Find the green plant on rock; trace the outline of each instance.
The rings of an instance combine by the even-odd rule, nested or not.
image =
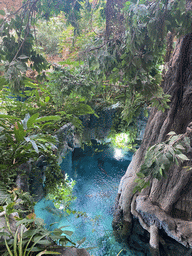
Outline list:
[[[163,177],[167,178],[166,177],[167,172],[173,164],[179,165],[185,161],[191,160],[187,156],[187,154],[190,149],[190,141],[189,134],[185,134],[177,135],[173,130],[168,134],[169,138],[166,141],[152,146],[147,150],[144,160],[144,162],[141,166],[140,170],[137,174],[138,178],[134,179],[137,184],[132,192],[140,191],[144,188],[148,187],[150,184],[150,179],[155,178],[159,180]]]
[[[59,248],[59,245],[66,245],[69,241],[72,245],[76,245],[65,236],[71,236],[73,232],[65,230],[62,230],[63,227],[55,229],[52,231],[48,231],[44,226],[43,220],[38,218],[25,218],[16,222],[16,226],[17,228],[15,234],[9,229],[10,233],[6,231],[0,232],[0,234],[3,239],[4,240],[0,242],[1,246],[1,252],[3,256],[30,256],[37,255],[35,256],[48,255],[57,255],[61,253],[51,251],[51,248]]]
[[[7,189],[0,183],[0,215],[1,221],[6,223],[0,231],[0,254],[4,256],[28,256],[50,254],[58,254],[60,253],[52,252],[50,248],[58,248],[61,246],[66,246],[67,243],[71,243],[73,247],[75,245],[69,238],[73,232],[63,229],[64,227],[57,228],[49,232],[45,227],[43,220],[35,216],[32,206],[33,206],[32,197],[28,193],[24,193],[16,188],[11,191],[7,191]],[[27,216],[23,218],[23,213]],[[26,202],[30,199],[31,201]]]

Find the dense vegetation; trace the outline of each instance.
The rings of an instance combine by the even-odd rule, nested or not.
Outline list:
[[[66,193],[61,192],[68,190],[68,196],[71,192],[70,183],[64,178],[57,161],[60,142],[56,136],[56,131],[65,124],[72,123],[80,135],[83,128],[79,116],[87,114],[96,114],[97,110],[118,103],[120,114],[113,127],[113,133],[124,132],[129,133],[131,143],[136,136],[135,127],[137,118],[142,110],[147,116],[149,107],[156,107],[163,112],[168,106],[170,99],[169,94],[165,94],[160,86],[163,75],[162,73],[167,55],[165,50],[173,50],[166,47],[166,38],[168,33],[176,38],[191,31],[191,10],[186,10],[186,1],[182,0],[169,1],[165,0],[148,1],[144,0],[136,1],[82,1],[38,0],[34,1],[25,0],[21,9],[9,14],[1,12],[5,17],[0,20],[1,47],[0,56],[1,67],[0,90],[1,103],[0,108],[0,152],[0,177],[2,193],[10,193],[9,200],[1,200],[2,210],[6,212],[6,216],[15,211],[16,201],[13,196],[13,191],[17,190],[15,183],[18,175],[27,175],[26,171],[21,169],[21,165],[30,161],[32,168],[36,169],[36,161],[43,155],[46,162],[45,183],[45,193],[51,195],[59,204],[66,199]],[[32,210],[30,200],[23,199],[28,208]],[[163,170],[158,168],[157,173],[158,177],[163,175]],[[31,230],[31,237],[35,237],[37,231]],[[23,218],[22,211],[19,218]],[[59,62],[53,63],[59,58]],[[12,250],[17,250],[15,246]]]

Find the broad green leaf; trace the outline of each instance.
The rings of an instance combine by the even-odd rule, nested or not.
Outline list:
[[[34,222],[34,220],[32,219],[25,219],[27,218],[23,219],[17,222],[16,224],[17,228],[19,225],[25,224],[29,224]]]
[[[189,161],[190,160],[186,155],[182,154],[178,154],[177,156],[176,154],[176,157],[183,161]]]
[[[46,246],[51,245],[52,242],[47,240],[41,240],[37,242],[37,244],[46,245]]]
[[[6,119],[10,119],[19,120],[21,119],[14,116],[2,114],[0,114],[0,118]]]
[[[37,229],[32,229],[34,230],[27,230],[27,231],[23,233],[23,238],[30,237],[36,234],[38,231]]]
[[[170,146],[173,142],[174,142],[179,139],[179,136],[177,135],[174,136],[173,135],[169,141]]]
[[[185,149],[181,144],[177,144],[176,147],[178,149],[185,150]]]
[[[58,228],[62,230],[62,228],[71,227],[68,225],[66,226],[62,226]],[[56,221],[55,223],[57,223]],[[53,224],[54,224],[54,223],[53,222]],[[51,224],[50,223],[50,225],[51,225]]]
[[[34,124],[39,116],[39,113],[36,113],[30,117],[27,122],[27,127],[28,129],[34,127]]]
[[[51,223],[49,226],[51,227],[59,222],[53,222],[55,223]],[[62,228],[61,226],[60,228]],[[65,226],[64,225],[64,227],[65,227]]]
[[[141,189],[140,188],[137,184],[137,186],[135,186],[133,190],[133,194],[134,194]]]
[[[20,55],[18,58],[18,59],[23,60],[30,58],[29,57],[25,55]]]
[[[160,166],[159,172],[162,177],[163,175],[163,170]]]
[[[49,251],[44,250],[44,251],[37,254],[36,256],[46,255],[45,254],[47,255],[49,254],[54,255],[58,255],[62,253]]]
[[[141,179],[140,178],[136,178],[134,181],[135,183],[139,183]]]
[[[0,232],[0,238],[1,236],[4,237],[9,237],[11,235],[9,233],[5,232]]]
[[[64,242],[65,244],[69,242],[70,243],[75,246],[77,245],[65,236],[62,236],[62,238],[58,238],[59,240],[59,242]],[[61,236],[60,235],[60,237],[61,237]]]
[[[39,250],[37,249],[39,248],[34,246],[36,246],[37,243],[38,245],[38,242],[47,236],[51,235],[50,234],[50,232],[47,232],[41,236],[34,238],[34,243],[28,251],[28,252],[27,256],[29,256],[29,253],[35,251]],[[41,248],[40,250],[42,250]]]
[[[146,108],[144,111],[144,116],[147,117],[148,117],[148,110]]]
[[[173,131],[170,131],[167,135],[172,136],[177,134]]]
[[[31,143],[32,145],[32,146],[36,152],[37,153],[39,153],[39,150],[37,145],[35,141],[29,137],[25,137],[25,139],[26,141]]]
[[[150,186],[150,181],[149,181],[145,182],[145,183],[143,187],[144,188],[146,188]]]
[[[58,121],[62,118],[59,116],[43,116],[45,117],[41,117],[37,119],[36,120],[35,122],[37,123],[51,121]]]
[[[144,178],[145,176],[143,173],[139,172],[138,171],[137,176],[140,178]]]
[[[25,251],[29,252],[27,254],[27,256],[30,256],[30,253],[33,252],[37,252],[42,251],[42,248],[37,247],[33,246],[35,247],[29,248]]]
[[[190,147],[190,141],[189,137],[184,137],[184,141],[186,144],[186,145]]]
[[[61,232],[63,232],[63,233],[69,236],[70,236],[74,233],[71,231],[66,230]]]
[[[45,96],[45,102],[49,102],[50,98],[48,95],[46,98]]]
[[[179,163],[176,157],[174,158],[176,159],[174,159],[177,166],[179,166]]]
[[[16,122],[14,127],[14,131],[15,137],[18,143],[22,142],[23,140],[24,142],[24,136],[25,138],[26,132],[24,130],[23,126],[18,122]]]

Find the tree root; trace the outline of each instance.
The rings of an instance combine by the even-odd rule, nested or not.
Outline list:
[[[192,226],[192,221],[186,221],[179,219],[175,219],[173,218],[164,211],[158,206],[153,204],[147,196],[143,196],[141,195],[136,197],[135,204],[135,211],[139,213],[139,216],[141,216],[145,225],[145,226],[142,227],[145,228],[146,225],[150,226],[154,225],[159,229],[163,229],[167,234],[167,235],[171,237],[178,242],[182,244],[186,247],[188,248],[192,248],[192,232],[191,234]],[[150,229],[150,233],[151,235],[151,230],[154,235],[155,235],[155,229]],[[140,221],[141,225],[143,224]],[[155,239],[154,241],[158,239],[153,238]]]

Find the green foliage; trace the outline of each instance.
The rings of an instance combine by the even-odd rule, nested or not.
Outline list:
[[[131,133],[131,127],[129,127],[128,131],[125,133],[118,133],[114,135],[108,136],[111,138],[111,142],[112,144],[115,148],[119,148],[123,149],[132,150],[134,151],[134,147],[137,146],[133,144],[135,140],[137,133],[137,129],[135,128]]]
[[[2,100],[2,103],[0,107],[0,112],[5,113],[0,116],[0,122],[1,130],[0,145],[1,151],[0,155],[1,163],[1,178],[8,187],[14,185],[15,179],[20,171],[19,167],[22,163],[26,163],[30,159],[34,172],[37,167],[34,164],[41,155],[44,155],[47,164],[45,188],[46,191],[50,190],[53,192],[57,182],[59,182],[63,177],[59,166],[57,162],[57,155],[55,154],[57,150],[56,144],[58,144],[58,140],[55,136],[55,129],[59,128],[62,122],[61,115],[56,115],[56,109],[53,109],[48,91],[43,87],[37,91],[37,84],[33,84],[29,79],[24,79],[27,88],[20,94],[17,97],[24,100],[23,102],[18,100],[14,95],[10,98],[11,93],[10,89],[4,86],[0,96]]]
[[[61,11],[65,13],[68,21],[76,30],[77,33],[78,31],[78,21],[80,17],[79,10],[80,12],[81,4],[81,0],[77,2],[76,0],[75,4],[72,0],[61,1],[63,0],[40,0],[42,1],[37,1],[37,7],[39,16],[42,17],[42,16],[46,19],[48,19],[53,16],[56,15],[58,15]]]
[[[38,0],[36,6],[38,13],[37,17],[39,18],[43,15],[48,19],[50,16],[57,15],[62,11],[66,17],[62,20],[61,16],[50,19],[47,23],[39,21],[38,23],[43,25],[37,25],[39,32],[36,33],[38,41],[44,41],[41,46],[46,47],[46,37],[44,31],[48,30],[49,38],[56,38],[52,40],[57,46],[57,31],[62,54],[68,51],[67,58],[62,65],[67,65],[74,70],[75,77],[78,73],[78,80],[81,79],[81,74],[88,81],[88,85],[74,82],[73,86],[67,86],[68,93],[73,91],[73,97],[81,95],[80,88],[83,88],[84,93],[83,97],[92,99],[99,98],[98,101],[113,104],[120,101],[124,109],[122,114],[128,123],[137,115],[145,105],[156,106],[159,110],[163,111],[168,107],[169,97],[160,91],[161,73],[165,51],[165,38],[168,31],[174,31],[178,35],[188,33],[190,29],[191,19],[190,11],[185,11],[185,1],[164,1],[160,0],[150,3],[147,1],[127,1],[120,15],[123,17],[121,26],[115,25],[114,30],[107,41],[104,35],[105,23],[105,17],[104,12],[105,4],[102,0],[97,3],[90,3],[86,1],[75,2],[68,0],[64,2],[57,0],[52,1],[48,0]],[[2,55],[4,59],[9,60],[7,68],[8,73],[6,78],[12,78],[13,83],[12,87],[18,88],[23,86],[23,81],[22,74],[26,68],[25,62],[29,59],[33,62],[32,66],[39,71],[43,68],[45,68],[43,59],[33,50],[32,45],[34,41],[32,33],[26,29],[30,23],[34,24],[35,21],[33,16],[26,16],[23,20],[23,16],[20,14],[9,23],[5,23],[4,39]],[[22,10],[29,14],[29,9],[33,13],[34,7],[30,1]],[[60,25],[56,24],[54,20],[59,20],[65,23],[66,28],[60,37],[61,29]],[[12,50],[16,51],[19,47],[21,45],[23,55],[21,57],[19,52],[10,54]],[[14,58],[15,54],[22,59],[15,60],[13,67],[10,64]],[[74,76],[72,76],[66,82],[73,81]],[[82,68],[76,68],[78,64],[77,60]],[[38,38],[39,35],[43,35],[43,39]],[[11,33],[11,26],[14,32]],[[62,100],[61,96],[58,101]],[[65,21],[68,20],[69,24]]]
[[[12,190],[8,190],[6,189],[4,184],[2,183],[0,183],[0,204],[2,208],[1,210],[4,211],[6,211],[7,216],[8,215],[15,212],[17,208],[17,213],[21,216],[22,216],[33,213],[35,203],[32,196],[28,193],[30,192],[24,192],[21,190],[17,188],[13,188]]]
[[[53,121],[61,118],[58,116],[50,117],[52,116],[38,118],[39,114],[38,113],[31,116],[28,114],[26,114],[24,119],[18,118],[14,116],[0,115],[0,125],[1,129],[0,144],[1,151],[0,155],[1,169],[1,180],[7,184],[12,174],[13,175],[17,175],[17,168],[23,163],[25,163],[31,158],[36,160],[40,153],[45,154],[49,150],[54,149],[57,141],[56,138],[50,135],[43,132],[43,126],[42,122]]]
[[[74,69],[62,68],[58,68],[52,72],[47,74],[48,82],[45,83],[50,93],[55,104],[58,105],[63,114],[66,113],[77,115],[93,114],[95,113],[91,106],[92,102],[95,97],[95,93],[97,92],[97,86],[92,78],[88,77],[87,73],[80,68],[82,67],[77,67]]]
[[[5,78],[9,81],[9,85],[12,90],[18,91],[23,88],[23,76],[27,69],[27,64],[29,60],[31,63],[31,67],[36,69],[38,71],[47,68],[47,61],[41,56],[33,50],[34,37],[31,31],[32,25],[35,21],[33,15],[34,9],[34,5],[32,2],[28,1],[26,5],[18,12],[13,16],[9,19],[0,19],[0,24],[1,28],[0,31],[0,35],[2,39],[0,43],[1,47],[0,56],[0,61],[1,69],[4,73]]]
[[[176,31],[176,35],[184,34],[190,32],[190,11],[184,11],[186,1],[169,1],[167,2],[159,0],[152,3],[148,1],[127,1],[122,13],[124,17],[123,24],[123,32],[116,27],[117,31],[113,31],[108,41],[98,36],[92,44],[91,42],[91,47],[87,46],[84,57],[85,63],[91,70],[90,75],[94,75],[101,88],[106,79],[111,86],[109,90],[114,90],[113,98],[118,95],[118,99],[124,107],[123,117],[130,123],[134,116],[138,115],[145,105],[157,107],[161,112],[168,108],[169,96],[164,94],[160,87],[162,67],[164,63],[164,57],[166,44],[165,43],[166,36],[168,31]],[[181,25],[186,22],[185,26]]]
[[[168,134],[169,138],[164,142],[156,144],[150,147],[147,151],[145,155],[144,162],[141,166],[140,170],[137,174],[138,178],[134,181],[139,184],[134,188],[133,193],[134,193],[138,190],[140,191],[150,185],[150,181],[145,179],[154,178],[160,180],[164,176],[166,179],[166,174],[170,168],[174,164],[178,165],[186,161],[190,161],[186,154],[190,148],[190,140],[188,136],[182,135],[177,135],[173,131]]]
[[[75,244],[69,239],[73,232],[67,230],[63,230],[64,227],[57,228],[52,231],[48,231],[44,226],[43,220],[35,217],[33,206],[34,206],[32,197],[28,193],[24,193],[15,187],[12,191],[8,191],[4,188],[4,184],[0,183],[0,197],[1,207],[0,205],[1,218],[5,218],[6,222],[6,226],[4,226],[0,232],[1,239],[0,240],[0,251],[1,255],[6,256],[26,256],[50,254],[60,254],[51,252],[51,248],[55,248],[55,246],[66,246],[67,243],[71,243],[74,247]],[[10,214],[14,214],[15,218],[16,231],[13,227],[13,219],[10,223]],[[23,213],[25,213],[25,217],[23,219]]]
[[[70,204],[77,198],[72,195],[73,188],[76,182],[73,179],[69,180],[67,173],[65,176],[65,180],[60,183],[60,185],[58,182],[54,191],[54,194],[49,194],[47,195],[48,199],[52,200],[54,204],[54,205],[58,210],[59,208],[61,209],[68,214],[69,214],[73,211],[70,210]]]
[[[52,231],[48,231],[43,225],[43,220],[38,218],[34,219],[24,218],[16,223],[17,228],[16,232],[11,234],[5,230],[1,234],[5,242],[1,242],[1,252],[3,256],[27,256],[34,255],[39,256],[47,254],[56,255],[61,253],[51,251],[51,248],[58,244],[65,245],[69,242],[74,245],[76,245],[65,236],[72,236],[72,231],[62,230],[62,227],[55,229]]]
[[[85,97],[85,90],[90,91],[83,85],[86,85],[86,76],[75,74],[67,70],[60,70],[50,73],[48,77],[49,81],[41,84],[34,83],[30,78],[23,77],[24,89],[17,94],[12,94],[12,90],[7,87],[6,80],[1,77],[1,87],[0,96],[2,103],[0,107],[0,112],[3,113],[0,117],[1,134],[0,141],[1,154],[0,154],[2,174],[2,178],[4,182],[8,187],[14,184],[17,175],[20,170],[18,169],[21,164],[26,162],[30,159],[33,169],[34,176],[38,171],[35,163],[40,156],[43,155],[47,164],[45,172],[45,190],[46,194],[51,194],[57,197],[60,192],[64,193],[65,184],[61,182],[63,178],[60,167],[58,164],[57,153],[60,143],[55,136],[56,131],[63,125],[70,122],[74,124],[77,129],[82,130],[82,124],[78,116],[88,114],[95,114],[94,110],[87,103],[89,99]],[[77,92],[74,92],[74,84],[75,82]],[[62,184],[62,188],[57,186],[56,184]]]
[[[80,12],[80,17],[81,17],[78,21],[78,32],[80,33],[75,33],[75,29],[76,29],[72,24],[67,27],[63,32],[59,40],[60,41],[59,45],[61,50],[64,54],[67,54],[67,59],[77,60],[82,57],[81,56],[81,52],[86,50],[87,47],[91,47],[93,43],[94,45],[95,40],[98,40],[98,35],[99,35],[104,32],[103,31],[105,27],[104,26],[105,21],[101,15],[101,13],[104,8],[104,2],[102,1],[98,1],[100,2],[94,4],[94,8],[93,10],[90,2],[86,1],[81,1],[80,3],[81,7]]]
[[[41,53],[45,52],[45,53],[50,55],[54,55],[59,53],[59,39],[61,36],[61,35],[65,29],[66,25],[66,22],[62,16],[62,15],[59,16],[50,18],[48,21],[44,20],[39,20],[37,24],[36,25],[36,43],[37,45],[35,47],[36,51],[40,52]]]
[[[126,149],[133,151],[137,150],[136,149],[136,146],[135,141],[137,137],[138,133],[137,120],[138,119],[133,116],[132,120],[128,120],[126,117],[125,112],[126,112],[125,108],[123,108],[119,106],[117,109],[115,114],[113,118],[113,123],[108,137],[111,139],[111,142],[114,147],[116,147]]]
[[[86,1],[39,0],[35,2],[25,0],[23,8],[8,20],[0,20],[1,28],[0,32],[1,42],[0,60],[1,62],[0,71],[4,73],[4,77],[0,77],[1,99],[0,112],[0,167],[1,171],[0,178],[8,188],[13,186],[21,164],[31,159],[32,163],[36,161],[40,155],[44,155],[47,163],[45,186],[46,193],[54,199],[57,208],[64,199],[64,204],[67,209],[72,198],[71,191],[74,184],[70,184],[67,180],[62,182],[63,177],[57,163],[56,144],[59,144],[54,135],[57,130],[63,125],[70,122],[80,130],[82,126],[79,116],[85,114],[95,114],[93,109],[118,103],[122,111],[115,126],[115,132],[129,133],[130,142],[136,137],[135,121],[141,110],[149,106],[156,107],[162,112],[169,107],[169,95],[165,95],[160,86],[162,67],[164,63],[165,45],[165,38],[168,31],[174,31],[177,36],[191,32],[191,12],[185,10],[185,0],[168,1],[160,0],[154,2],[148,1],[127,1],[122,12],[122,22],[121,26],[114,24],[114,30],[109,37],[105,38],[105,1],[90,3]],[[172,133],[167,141],[148,149],[145,160],[138,175],[138,185],[135,190],[140,190],[150,184],[145,181],[146,176],[159,179],[164,176],[172,164],[188,160],[185,151],[189,142]],[[54,46],[57,53],[58,39],[60,50],[64,55],[68,51],[67,58],[60,64],[66,66],[62,68],[53,68],[52,72],[40,74],[41,70],[48,68],[46,60],[40,54],[43,50],[48,54]],[[24,76],[29,66],[39,72],[36,83]],[[35,17],[39,18],[43,16],[47,19],[60,13],[60,10],[64,12],[65,18],[53,18],[48,21],[38,21],[39,25],[35,23]],[[1,204],[6,204],[5,196],[6,192],[2,190]],[[116,144],[121,147],[123,142],[127,142],[124,136]],[[23,239],[12,238],[12,242],[20,244]],[[63,24],[66,20],[65,30],[61,32]],[[14,249],[7,241],[7,248]],[[56,24],[55,20],[62,20],[61,24]],[[36,35],[38,44],[34,45]],[[7,209],[11,209],[11,201],[10,203]],[[128,126],[131,132],[127,131]]]

